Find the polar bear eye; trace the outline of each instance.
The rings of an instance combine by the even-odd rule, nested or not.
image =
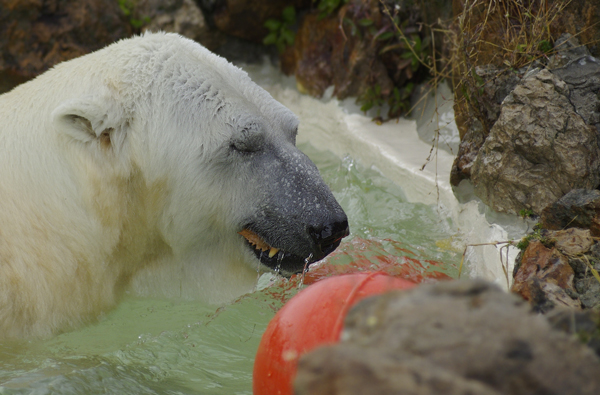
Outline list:
[[[251,134],[249,135],[244,135],[240,138],[235,138],[231,140],[230,144],[230,148],[234,151],[245,154],[259,152],[263,144],[263,136],[259,134]]]
[[[246,154],[254,153],[260,151],[261,145],[259,142],[250,140],[235,140],[231,142],[230,147],[233,151]]]
[[[230,148],[234,151],[236,151],[242,153],[250,153],[255,151],[249,147],[245,142],[235,141],[230,144]]]

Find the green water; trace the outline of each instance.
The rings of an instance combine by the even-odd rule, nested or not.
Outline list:
[[[276,310],[298,290],[297,282],[278,279],[270,286],[220,308],[192,301],[127,298],[117,308],[94,325],[44,341],[0,344],[0,394],[251,394],[253,359],[262,334]],[[386,263],[398,266],[413,265],[411,273],[417,270],[425,273],[440,270],[453,276],[461,254],[452,248],[452,238],[457,231],[434,206],[407,202],[401,189],[374,170],[363,168],[348,157],[342,160],[327,152],[320,152],[306,145],[301,147],[315,162],[349,216],[352,234],[328,261],[328,265],[349,266],[362,261],[362,269],[375,269]],[[416,259],[423,261],[423,266],[414,266]],[[438,267],[427,260],[442,262]]]

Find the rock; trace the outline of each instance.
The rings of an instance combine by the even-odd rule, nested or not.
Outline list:
[[[2,0],[0,4],[0,72],[14,72],[18,78],[32,78],[59,62],[71,59],[101,48],[117,40],[132,35],[133,28],[115,0],[83,0],[74,2],[31,0]]]
[[[534,310],[546,313],[558,306],[565,306],[588,309],[597,309],[600,305],[600,276],[596,277],[600,268],[600,244],[593,238],[589,229],[569,228],[564,230],[555,231],[543,229],[537,235],[527,236],[532,238],[527,247],[517,258],[513,275],[514,279],[511,290],[530,302]]]
[[[285,56],[285,72],[295,74],[299,89],[317,97],[321,97],[326,88],[333,85],[334,89],[333,95],[339,99],[362,96],[372,87],[379,86],[381,98],[387,98],[394,88],[394,84],[379,54],[383,44],[372,38],[366,40],[365,35],[369,35],[368,31],[357,32],[352,29],[359,29],[359,20],[371,20],[377,31],[393,30],[387,17],[382,14],[379,8],[379,1],[370,0],[365,3],[353,1],[342,8],[338,13],[323,17],[316,14],[306,14],[297,32],[293,50]],[[340,23],[341,16],[352,23]],[[401,65],[395,64],[393,69],[399,69]],[[366,13],[357,16],[356,12]]]
[[[600,390],[600,360],[593,351],[571,336],[553,328],[543,315],[532,314],[529,307],[513,295],[507,294],[495,286],[479,281],[454,281],[420,286],[410,291],[390,293],[367,299],[355,306],[347,316],[341,342],[335,345],[324,347],[301,357],[295,382],[296,395],[317,394],[348,395],[370,393],[404,394],[597,394]]]
[[[574,227],[590,229],[591,235],[596,237],[600,237],[600,191],[588,189],[574,189],[555,202],[543,209],[540,218],[542,226],[546,229],[556,230]]]
[[[521,257],[520,263],[515,275],[511,291],[519,295],[531,303],[536,310],[543,312],[548,311],[557,305],[561,305],[580,308],[581,304],[577,298],[573,299],[570,295],[576,295],[573,282],[574,272],[569,263],[567,257],[554,247],[547,247],[539,241],[531,241]]]
[[[286,74],[295,74],[299,91],[320,97],[329,86],[333,86],[333,95],[339,99],[354,97],[364,111],[374,108],[378,110],[378,120],[383,121],[386,117],[379,112],[387,105],[387,119],[396,118],[410,109],[414,86],[425,81],[429,73],[424,63],[431,61],[430,54],[435,41],[431,38],[439,33],[423,21],[436,15],[440,16],[447,11],[448,3],[441,0],[432,0],[430,4],[441,5],[424,11],[419,2],[409,2],[401,7],[393,2],[376,0],[350,0],[337,10],[328,14],[314,10],[304,15],[297,32],[294,45],[283,53],[281,60],[282,68]],[[396,23],[401,24],[405,39],[397,33]]]
[[[300,359],[298,369],[303,373],[298,375],[295,384],[295,395],[305,395],[399,394],[406,395],[436,394],[453,395],[500,395],[501,393],[475,380],[458,376],[429,362],[424,358],[417,356],[395,355],[384,353],[379,349],[370,349],[349,344],[343,347],[318,349],[310,354],[310,358]]]
[[[548,6],[558,6],[563,7],[553,20],[549,27],[551,32],[554,37],[558,37],[564,33],[568,33],[579,38],[579,41],[589,49],[593,56],[600,57],[600,47],[598,44],[600,41],[600,6],[597,0],[571,0],[567,2],[560,0],[554,0],[547,2]]]
[[[545,315],[552,326],[556,329],[576,337],[583,343],[595,351],[596,355],[600,356],[600,312],[588,310],[576,310],[564,308],[558,308]]]
[[[321,97],[326,89],[333,83],[332,55],[335,38],[339,30],[339,24],[335,16],[323,18],[319,18],[317,14],[306,14],[297,32],[293,48],[286,52],[282,60],[283,70],[287,74],[294,74],[299,90],[316,97]]]
[[[215,34],[211,32],[200,8],[193,0],[172,0],[168,1],[154,0],[142,0],[137,2],[138,10],[137,12],[149,21],[141,30],[174,32],[199,42],[210,49],[214,49],[219,41]]]
[[[501,110],[501,105],[506,97],[520,81],[523,73],[517,73],[489,65],[482,67],[475,67],[475,74],[483,82],[482,86],[477,88],[477,92],[471,92],[476,98],[477,106],[469,106],[465,100],[455,101],[454,107],[457,126],[461,134],[461,141],[458,152],[452,167],[450,181],[452,185],[457,186],[464,179],[470,179],[472,165],[490,130],[497,120]]]
[[[557,53],[551,56],[548,62],[547,68],[551,70],[566,66],[569,62],[578,60],[583,57],[591,55],[586,46],[581,45],[578,39],[569,33],[565,33],[556,40],[554,45],[554,49]]]
[[[500,115],[474,161],[471,171],[471,178],[475,187],[475,194],[496,211],[515,213],[526,208],[538,214],[549,204],[553,203],[574,188],[595,188],[600,182],[600,152],[596,130],[587,124],[576,112],[569,100],[569,89],[565,83],[545,69],[529,75],[518,85],[504,101]]]
[[[594,242],[588,229],[569,228],[571,229],[561,230],[553,232],[548,232],[544,234],[553,242],[555,247],[562,253],[568,256],[572,257],[589,252]]]
[[[576,288],[579,293],[579,298],[583,307],[589,309],[593,309],[600,305],[600,284],[597,279],[592,276],[588,276],[576,280]]]
[[[451,185],[458,186],[462,180],[469,179],[471,178],[471,171],[473,163],[476,158],[478,153],[486,138],[481,122],[474,118],[470,122],[466,133],[462,138],[460,142],[458,152],[451,169],[450,180]]]
[[[552,70],[552,73],[556,75],[568,84],[569,90],[568,98],[574,107],[576,112],[584,119],[587,124],[595,126],[598,132],[600,132],[600,100],[599,96],[600,90],[600,61],[592,56],[584,56],[568,63],[566,66]]]
[[[454,112],[461,139],[461,146],[451,172],[451,184],[457,186],[461,180],[470,178],[473,158],[481,146],[479,141],[487,137],[497,118],[490,117],[489,104],[493,102],[485,90],[495,84],[491,79],[504,74],[514,76],[517,69],[520,78],[523,73],[537,67],[544,68],[547,62],[549,69],[561,68],[569,62],[589,54],[600,57],[600,6],[596,0],[575,0],[566,2],[555,0],[544,2],[529,2],[523,5],[532,15],[536,15],[536,24],[547,18],[542,37],[530,23],[521,23],[530,17],[522,13],[524,8],[496,6],[484,1],[469,2],[453,0],[453,15],[462,29],[457,36],[454,51],[462,60],[454,63]],[[597,99],[590,94],[585,94],[587,99],[580,102],[587,108],[583,113],[575,102],[575,107],[585,121],[598,126],[596,118],[587,116],[585,112],[592,113],[597,109]],[[549,59],[540,47],[528,45],[532,36],[538,44],[555,42],[554,49],[560,52]],[[504,71],[484,75],[479,71],[483,69]],[[531,53],[525,55],[512,48],[524,48]],[[506,26],[510,19],[510,29]],[[586,78],[577,80],[582,83]]]

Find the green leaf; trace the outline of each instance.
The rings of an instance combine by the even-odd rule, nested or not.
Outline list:
[[[358,21],[358,23],[360,26],[364,26],[364,27],[373,25],[373,20],[365,18]]]
[[[553,47],[551,43],[547,40],[542,40],[538,45],[538,49],[543,52],[546,53],[548,53],[552,51]]]
[[[131,13],[131,11],[124,2],[119,2],[119,6],[124,15],[125,16],[129,16]]]
[[[144,24],[144,21],[140,19],[131,18],[130,21],[131,26],[137,29],[141,28]]]
[[[416,35],[414,35],[411,37],[413,41],[412,46],[414,51],[418,53],[421,52],[422,44],[420,37]]]
[[[361,111],[366,112],[372,108],[373,106],[373,102],[369,101],[362,105],[360,109]]]
[[[377,40],[386,40],[391,38],[394,37],[394,32],[389,31],[381,34],[376,37]]]
[[[271,45],[276,44],[277,40],[277,36],[276,32],[270,32],[263,40],[263,44],[267,45]]]
[[[264,25],[269,31],[273,32],[279,30],[282,24],[279,20],[273,19],[268,19],[264,24]]]
[[[293,6],[289,6],[283,9],[282,16],[284,22],[289,25],[293,25],[294,24],[296,19],[296,14],[295,9]]]
[[[291,30],[287,29],[282,29],[281,34],[281,41],[288,46],[293,44],[294,42],[295,35],[294,34]]]
[[[418,58],[414,57],[413,56],[411,63],[411,67],[413,71],[415,71],[419,68],[420,62]]]

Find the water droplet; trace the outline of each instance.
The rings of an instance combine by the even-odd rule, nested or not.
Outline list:
[[[303,269],[302,274],[298,287],[299,288],[303,286],[305,275],[308,271],[309,265],[312,260],[313,256],[312,252],[306,259],[305,257],[305,264]]]

